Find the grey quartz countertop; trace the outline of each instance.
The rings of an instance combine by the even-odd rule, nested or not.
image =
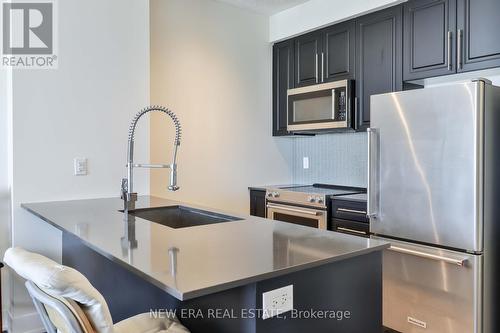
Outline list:
[[[365,193],[360,193],[358,194],[354,194],[338,196],[332,200],[346,200],[353,201],[366,202],[367,200],[367,194]]]
[[[265,191],[269,188],[284,188],[300,186],[306,186],[309,184],[282,184],[278,185],[267,185],[253,186],[249,186],[248,189],[250,190]]]
[[[126,217],[120,210],[124,203],[118,198],[81,200],[23,204],[22,207],[55,227],[78,237],[88,246],[110,259],[151,282],[179,300],[186,300],[282,275],[381,250],[388,247],[388,243],[354,236],[250,216],[231,215],[242,219],[237,221],[175,229],[136,217]],[[190,207],[203,208],[196,205],[186,204],[150,196],[140,196],[136,204],[136,208],[162,207],[182,204]],[[176,257],[176,270],[172,265],[172,251]],[[132,234],[137,242],[127,240]],[[228,214],[210,208],[212,212]]]

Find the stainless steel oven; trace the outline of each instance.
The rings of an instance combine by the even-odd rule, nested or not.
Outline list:
[[[287,93],[287,129],[291,132],[299,132],[303,131],[308,132],[353,128],[354,124],[353,113],[352,107],[353,103],[354,81],[350,80],[339,81],[292,89],[289,89]]]
[[[320,184],[315,184],[311,185],[300,185],[281,187],[270,187],[266,189],[266,217],[269,219],[292,223],[322,229],[327,230],[328,228],[330,202],[332,197],[358,193],[361,193],[365,189],[349,187]]]
[[[267,202],[267,218],[306,226],[327,230],[327,213],[326,209],[311,207],[305,207],[269,202]]]

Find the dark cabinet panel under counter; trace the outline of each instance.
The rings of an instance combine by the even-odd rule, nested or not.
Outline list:
[[[330,207],[331,211],[330,216],[331,216],[330,225],[332,231],[334,231],[365,237],[369,237],[370,233],[370,223],[367,217],[367,196],[365,192],[360,194],[356,194],[336,197],[332,199]]]
[[[250,202],[250,215],[253,216],[261,217],[265,218],[266,216],[266,199],[265,197],[266,193],[266,189],[254,188],[249,188]]]

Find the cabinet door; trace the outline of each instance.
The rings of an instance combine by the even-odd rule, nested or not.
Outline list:
[[[500,0],[457,0],[457,30],[462,36],[457,46],[459,52],[458,57],[458,71],[468,71],[496,67],[500,66]]]
[[[266,214],[265,191],[257,190],[250,190],[250,215],[255,216],[262,217],[266,217]]]
[[[293,87],[293,41],[291,40],[275,44],[273,48],[273,136],[279,136],[288,135],[287,126],[287,90]]]
[[[385,10],[364,16],[357,20],[356,29],[356,117],[357,129],[363,129],[369,126],[370,118],[370,96],[376,94],[398,91],[402,89],[402,6],[396,6]]]
[[[297,87],[310,85],[320,83],[320,73],[321,69],[320,62],[321,49],[322,45],[321,40],[321,34],[317,32],[309,34],[296,38],[295,43],[295,50],[294,57],[295,67],[295,79],[294,86]]]
[[[443,75],[454,73],[456,69],[455,58],[456,46],[456,0],[413,0],[404,5],[404,80],[411,80]]]
[[[327,82],[345,79],[354,79],[354,71],[355,67],[354,63],[355,47],[355,22],[353,21],[338,24],[324,30],[323,37],[324,44],[321,56],[322,73],[321,82]]]

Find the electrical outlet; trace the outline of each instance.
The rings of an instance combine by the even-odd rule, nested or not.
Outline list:
[[[309,169],[309,157],[303,157],[303,169]]]
[[[87,159],[85,158],[74,158],[74,175],[76,176],[87,175],[88,170]]]
[[[293,285],[288,286],[266,292],[262,294],[263,314],[262,318],[267,319],[284,313],[293,310]]]

